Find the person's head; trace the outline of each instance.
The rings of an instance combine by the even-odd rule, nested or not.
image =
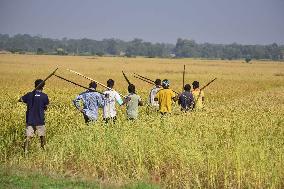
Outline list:
[[[154,82],[157,87],[160,86],[161,86],[161,80],[160,79],[156,79],[155,82]]]
[[[37,79],[36,81],[35,79],[34,85],[35,83],[35,88],[38,87],[37,89],[39,90],[43,90],[44,84],[45,86],[45,82],[41,79]],[[40,85],[40,86],[39,87],[39,85]]]
[[[162,82],[162,87],[166,89],[169,88],[170,83],[168,79],[164,79]]]
[[[92,82],[89,84],[89,88],[93,88],[95,91],[97,86],[96,82]]]
[[[131,84],[129,84],[128,88],[128,92],[131,93],[135,93],[135,85]]]
[[[195,89],[199,88],[199,82],[197,81],[195,81],[192,83],[193,89]]]
[[[186,84],[184,87],[185,92],[186,91],[190,91],[191,87],[190,84]]]
[[[107,81],[107,87],[112,88],[113,88],[114,84],[114,80],[110,79]]]

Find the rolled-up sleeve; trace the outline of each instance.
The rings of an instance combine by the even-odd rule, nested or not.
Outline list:
[[[118,104],[121,105],[123,104],[123,101],[119,94],[116,92],[115,94],[115,98]]]

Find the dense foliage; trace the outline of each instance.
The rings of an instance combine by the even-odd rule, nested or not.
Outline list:
[[[105,55],[124,56],[132,57],[136,56],[155,57],[188,57],[201,58],[224,59],[244,59],[247,57],[251,57],[251,59],[265,59],[280,60],[284,58],[284,45],[280,46],[275,43],[268,45],[242,45],[234,43],[225,45],[221,44],[209,44],[211,43],[197,44],[194,40],[182,39],[178,39],[175,45],[171,44],[145,42],[140,39],[136,39],[127,42],[119,39],[106,39],[99,41],[85,38],[81,39],[70,39],[64,38],[60,40],[47,38],[36,36],[32,36],[25,34],[23,35],[19,34],[14,36],[10,36],[6,34],[0,34],[0,49],[9,51],[22,53],[27,52],[33,52],[39,54],[55,54],[62,55],[66,54],[81,55],[96,55],[101,56]]]

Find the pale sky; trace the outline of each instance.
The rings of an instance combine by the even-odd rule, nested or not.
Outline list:
[[[0,33],[13,35],[18,33],[23,34],[40,35],[44,37],[48,37],[60,39],[64,37],[77,39],[86,38],[101,40],[105,38],[116,38],[128,41],[139,37],[145,41],[158,42],[176,43],[177,38],[193,39],[199,43],[209,42],[210,43],[222,43],[227,44],[235,42],[242,44],[270,44],[274,42],[280,44],[284,44],[284,0],[0,0]]]

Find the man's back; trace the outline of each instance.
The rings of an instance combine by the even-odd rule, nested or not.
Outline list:
[[[202,91],[199,90],[201,89],[196,89],[192,91],[192,93],[194,100],[194,108],[197,109],[201,109],[203,108],[203,104],[204,92]]]
[[[128,118],[132,118],[136,119],[138,115],[138,109],[139,103],[141,100],[140,96],[136,94],[130,94],[127,96],[131,98],[130,99],[127,103],[127,112]]]
[[[173,98],[175,97],[175,93],[170,89],[162,89],[160,90],[159,90],[156,96],[158,100],[159,104],[159,108],[160,112],[165,113],[165,112],[169,112],[169,113],[171,112],[172,102]]]
[[[180,95],[178,103],[180,104],[183,110],[188,110],[192,109],[193,103],[193,96],[191,92],[189,91],[185,91]]]
[[[116,115],[115,101],[116,102],[118,102],[120,106],[123,102],[120,96],[116,91],[112,90],[108,90],[103,93],[106,95],[105,100],[105,102],[103,110],[103,116],[104,118],[115,117]]]
[[[44,93],[40,91],[37,90],[37,91],[27,93],[27,94],[22,97],[22,101],[27,104],[26,119],[26,123],[29,125],[33,126],[44,125],[45,123],[44,112],[46,109],[49,102],[48,96]]]
[[[80,94],[74,101],[74,103],[77,108],[81,105],[77,104],[80,103],[81,100],[83,104],[83,113],[91,119],[93,120],[97,120],[98,114],[98,109],[99,107],[103,107],[104,103],[102,95],[97,92],[91,91],[88,90]]]

